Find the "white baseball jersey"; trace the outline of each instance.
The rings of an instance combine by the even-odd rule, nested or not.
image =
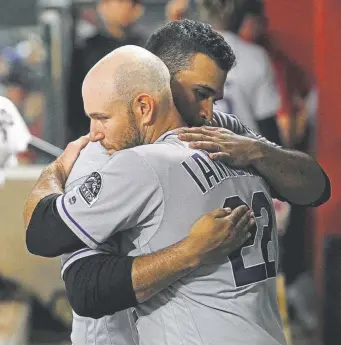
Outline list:
[[[4,168],[17,163],[16,154],[25,151],[31,139],[31,136],[24,121],[13,103],[9,99],[0,96],[0,186],[5,180]]]
[[[267,52],[262,48],[254,44],[245,41],[235,34],[228,32],[221,32],[226,41],[231,47],[236,56],[236,66],[228,73],[224,90],[224,96],[223,100],[217,102],[216,109],[229,113],[237,114],[239,119],[247,126],[254,130],[259,131],[257,121],[265,119],[276,114],[280,106],[280,100],[279,95],[276,89],[271,63]]]
[[[222,206],[234,206],[245,203],[254,210],[257,224],[249,241],[223,264],[203,266],[136,308],[139,319],[137,324],[141,344],[244,344],[285,344],[277,302],[275,278],[278,254],[276,230],[272,204],[268,188],[262,179],[251,170],[236,170],[210,160],[204,152],[191,150],[174,135],[168,133],[160,138],[157,143],[115,153],[103,167],[89,176],[85,182],[57,200],[57,208],[61,217],[74,233],[94,250],[107,249],[112,235],[118,231],[138,248],[131,255],[151,253],[179,241],[185,237],[194,222],[203,214]],[[64,265],[64,269],[80,256],[97,254],[86,249],[72,255]],[[89,329],[96,332],[94,327]]]

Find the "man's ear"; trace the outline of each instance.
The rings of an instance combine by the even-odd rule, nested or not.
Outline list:
[[[132,109],[135,115],[137,115],[140,119],[142,125],[148,126],[154,123],[155,119],[154,117],[155,111],[155,102],[153,98],[149,95],[147,94],[141,94],[135,98],[132,105]]]

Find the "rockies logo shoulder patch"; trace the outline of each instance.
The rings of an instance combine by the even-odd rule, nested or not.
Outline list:
[[[100,193],[102,186],[102,178],[99,172],[93,172],[79,188],[79,192],[82,198],[88,205],[90,207],[97,201],[99,193]]]

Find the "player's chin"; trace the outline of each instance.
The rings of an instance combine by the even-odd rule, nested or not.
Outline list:
[[[100,143],[103,148],[110,154],[116,151],[116,149],[112,146],[114,145],[109,145],[111,144],[105,141],[106,140],[101,140]]]

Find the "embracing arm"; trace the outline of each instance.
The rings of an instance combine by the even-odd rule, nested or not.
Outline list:
[[[197,149],[202,149],[210,152],[210,159],[218,159],[231,166],[242,168],[250,166],[254,167],[273,189],[275,197],[293,204],[305,206],[318,206],[326,202],[330,197],[330,185],[329,178],[317,162],[313,158],[306,154],[298,151],[284,149],[275,145],[244,126],[233,116],[228,116],[231,123],[229,127],[232,131],[224,128],[212,127],[191,128],[181,129],[179,132],[179,139],[190,142],[190,147]]]
[[[227,256],[242,245],[249,236],[248,232],[254,223],[252,215],[244,205],[233,210],[219,209],[200,218],[192,227],[189,235],[180,242],[152,254],[141,256],[134,258],[127,256],[120,256],[113,254],[99,254],[78,258],[67,267],[63,269],[63,276],[69,300],[72,307],[78,315],[93,318],[99,318],[136,305],[149,299],[165,288],[186,275],[200,265],[211,263],[224,262]],[[79,255],[84,255],[82,249]]]
[[[199,259],[195,251],[191,249],[188,241],[184,240],[179,243],[157,253],[135,258],[127,256],[120,257],[113,254],[102,254],[89,256],[79,259],[66,269],[63,275],[68,298],[73,309],[79,316],[98,318],[135,306],[153,296],[167,286],[186,275],[198,265]]]
[[[41,200],[48,196],[52,194],[63,194],[63,187],[66,181],[66,177],[62,167],[57,160],[45,168],[42,173],[34,187],[32,191],[29,195],[25,202],[24,209],[24,222],[26,230],[27,230],[31,220],[34,211]]]
[[[331,191],[329,179],[317,162],[313,158],[306,154],[298,151],[282,149],[278,147],[274,147],[262,142],[255,143],[253,152],[250,156],[251,165],[259,172],[274,190],[276,194],[275,196],[295,204],[307,206],[318,206],[329,200]]]
[[[26,245],[29,252],[36,255],[44,257],[56,257],[66,253],[73,252],[86,246],[65,224],[59,215],[56,206],[56,201],[60,194],[50,194],[38,202],[30,218],[30,221],[26,231]]]

